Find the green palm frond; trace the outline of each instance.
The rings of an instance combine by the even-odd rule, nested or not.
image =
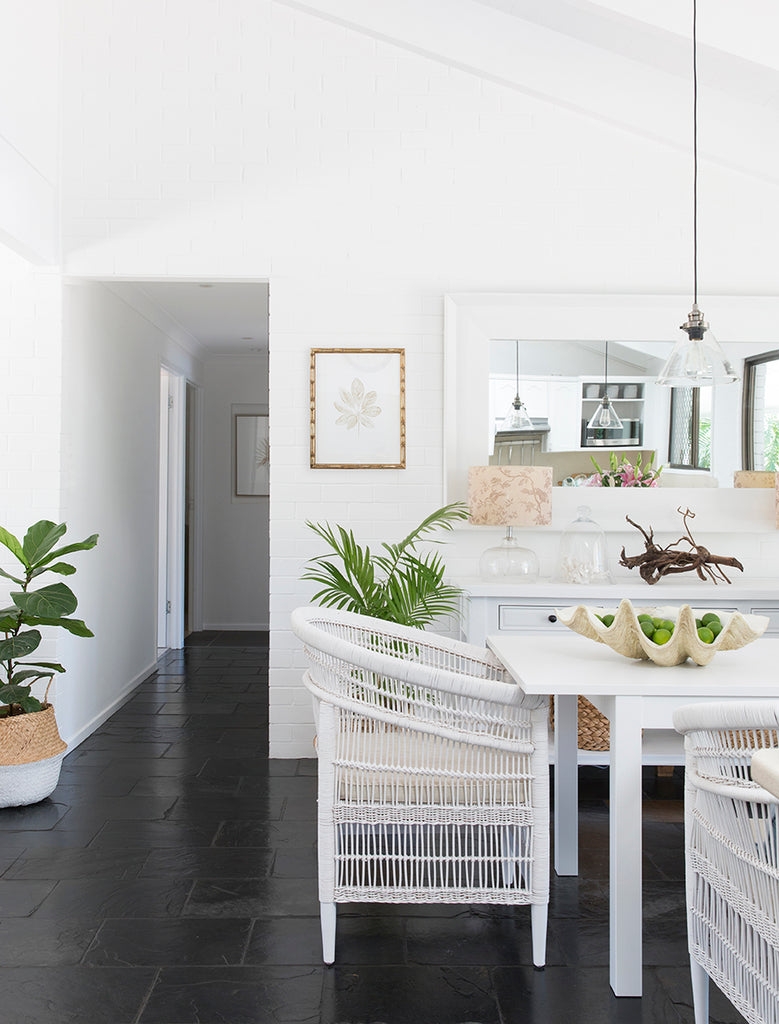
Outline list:
[[[312,599],[322,605],[355,612],[416,627],[424,627],[438,618],[459,615],[459,588],[443,583],[445,567],[439,554],[433,552],[420,556],[413,553],[416,543],[424,536],[437,529],[452,530],[455,523],[468,517],[467,505],[453,503],[433,512],[398,544],[382,543],[385,554],[372,556],[369,548],[358,545],[353,532],[339,525],[306,523],[328,546],[331,552],[311,558],[301,579],[312,581],[320,587]]]

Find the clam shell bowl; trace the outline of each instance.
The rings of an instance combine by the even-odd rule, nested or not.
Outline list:
[[[622,599],[611,626],[605,626],[596,616],[613,612],[605,608],[592,608],[582,605],[556,609],[558,619],[575,632],[608,646],[623,656],[633,659],[649,660],[661,666],[673,666],[681,664],[688,658],[699,665],[707,665],[718,652],[739,649],[761,636],[768,626],[769,617],[757,615],[744,615],[739,612],[718,612],[723,628],[712,644],[705,643],[698,637],[695,620],[713,609],[692,609],[689,605],[634,608],[629,600]],[[642,632],[637,616],[644,613],[673,621],[675,628],[669,641],[663,645],[657,645]]]

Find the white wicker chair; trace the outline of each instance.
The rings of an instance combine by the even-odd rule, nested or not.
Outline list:
[[[685,736],[686,764],[685,821],[688,937],[696,1024],[708,1024],[708,978],[712,979],[751,1024],[779,1024],[779,800],[751,779],[750,764],[754,750],[778,746],[779,701],[752,701],[687,705],[674,714],[674,727]]]
[[[530,904],[534,965],[544,966],[549,885],[549,828],[547,730],[547,699],[524,696],[489,651],[426,632],[369,617],[309,606],[292,613],[292,629],[304,644],[310,667],[303,678],[314,699],[319,763],[318,798],[319,891],[324,962],[335,960],[336,902]]]

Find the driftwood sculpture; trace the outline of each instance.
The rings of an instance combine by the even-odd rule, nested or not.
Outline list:
[[[711,579],[716,585],[719,577],[730,583],[722,568],[723,565],[736,568],[743,572],[743,566],[735,557],[713,555],[704,547],[696,543],[689,530],[688,521],[696,516],[689,508],[684,512],[680,506],[677,510],[682,516],[686,535],[665,547],[660,547],[654,543],[652,527],[648,532],[626,515],[626,520],[644,535],[646,552],[635,556],[626,556],[624,546],[621,553],[619,564],[632,569],[638,567],[641,578],[650,585],[656,583],[662,576],[682,573],[694,570],[701,580]],[[689,550],[677,550],[674,546],[683,543],[689,545]]]

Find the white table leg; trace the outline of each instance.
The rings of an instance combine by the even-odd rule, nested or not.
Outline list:
[[[602,705],[610,720],[610,982],[616,996],[638,997],[642,995],[642,892],[641,739],[642,697],[617,696],[607,699]]]
[[[555,761],[554,784],[554,825],[555,835],[554,865],[557,875],[578,875],[578,869],[578,700],[576,695],[555,696],[555,717],[554,740]]]

